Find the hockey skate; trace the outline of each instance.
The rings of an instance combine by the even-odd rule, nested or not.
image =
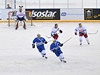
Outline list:
[[[49,58],[45,56],[45,59]]]
[[[66,63],[66,61],[65,60],[61,60],[61,62]]]
[[[17,27],[14,29],[17,30],[19,28]]]
[[[88,45],[90,45],[90,43],[88,41]]]
[[[82,43],[79,44],[82,45]]]
[[[48,57],[43,55],[42,58],[43,56],[46,60]]]

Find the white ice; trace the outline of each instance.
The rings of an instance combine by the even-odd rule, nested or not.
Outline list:
[[[43,37],[48,41],[54,39],[52,38],[48,39],[45,35],[50,36],[50,32],[55,23],[58,23],[56,22],[41,22],[43,23],[38,22],[33,24],[35,24],[35,26],[31,26],[28,24],[27,23],[27,28],[25,31],[20,25],[18,30],[13,29],[16,28],[12,24],[9,28],[8,25],[5,23],[1,23],[0,26],[0,75],[100,75],[100,31],[100,23],[96,23],[90,22],[92,23],[87,22],[82,23],[87,29],[88,33],[93,33],[97,31],[98,29],[98,33],[96,34],[91,34],[87,35],[89,36],[90,45],[89,46],[84,38],[83,39],[83,43],[81,47],[79,44],[79,37],[74,35],[74,28],[78,26],[78,22],[58,22],[59,28],[63,30],[63,34],[59,34],[59,38],[58,40],[63,43],[65,41],[71,37],[72,37],[72,39],[66,43],[64,45],[62,48],[63,54],[67,63],[63,63],[51,52],[49,48],[52,41],[45,45],[46,51],[48,58],[47,60],[41,57],[41,55],[38,51],[37,48],[33,49],[31,45],[32,44],[32,40],[35,38],[38,33],[40,33],[42,37]]]

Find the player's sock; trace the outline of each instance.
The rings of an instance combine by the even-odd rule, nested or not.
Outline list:
[[[87,36],[86,40],[88,44],[89,46],[89,43],[90,45],[89,40]]]
[[[17,22],[15,30],[16,29],[17,31],[18,27],[18,22]]]
[[[26,29],[26,24],[24,22],[23,28]]]
[[[26,29],[26,25],[24,25],[23,28]]]

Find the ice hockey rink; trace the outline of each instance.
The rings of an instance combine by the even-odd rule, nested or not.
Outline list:
[[[79,22],[36,22],[32,24],[36,25],[34,26],[29,25],[31,24],[27,24],[27,28],[25,31],[20,25],[18,30],[15,30],[15,26],[13,25],[12,24],[9,28],[7,24],[8,23],[0,23],[0,75],[100,75],[100,31],[100,23],[98,22],[82,22],[83,26],[84,26],[87,28],[87,32],[93,34],[88,34],[90,43],[90,45],[89,46],[84,38],[83,39],[83,43],[81,47],[79,44],[79,39],[78,35],[74,35],[74,30],[78,25]],[[50,34],[51,30],[55,23],[58,23],[59,27],[59,28],[63,30],[63,34],[59,34],[59,38],[58,40],[63,43],[65,41],[71,37],[72,37],[72,39],[65,43],[62,48],[63,54],[67,63],[62,63],[50,50],[50,44],[53,42],[49,40],[51,40],[54,38],[48,38],[45,36],[50,36]],[[42,58],[40,53],[38,52],[37,48],[33,49],[31,45],[32,44],[32,40],[36,37],[38,33],[48,41],[49,41],[48,44],[45,45],[46,51],[48,58],[49,59],[46,59]],[[98,30],[98,31],[95,35],[94,33]]]

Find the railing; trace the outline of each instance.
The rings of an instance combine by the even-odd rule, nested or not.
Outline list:
[[[23,8],[100,8],[100,0],[0,0],[0,8],[4,8],[2,9],[7,8],[7,4],[8,4],[13,8],[17,8],[21,5],[25,7]]]

